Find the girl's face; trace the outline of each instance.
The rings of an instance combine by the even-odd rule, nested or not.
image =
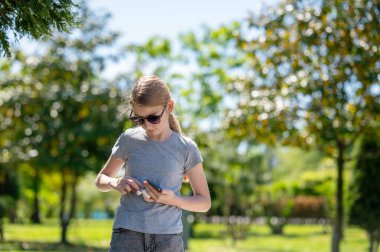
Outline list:
[[[154,106],[146,106],[134,105],[130,118],[134,123],[141,126],[146,132],[148,136],[156,136],[161,134],[170,129],[169,124],[169,114],[172,109],[172,104],[169,103],[164,105]]]

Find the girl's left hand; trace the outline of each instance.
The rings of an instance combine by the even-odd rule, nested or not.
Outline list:
[[[162,189],[161,192],[157,191],[154,187],[149,184],[148,182],[144,181],[144,185],[148,193],[151,197],[150,199],[144,197],[144,200],[147,202],[153,202],[170,205],[174,205],[174,203],[176,196],[173,191],[169,190]]]

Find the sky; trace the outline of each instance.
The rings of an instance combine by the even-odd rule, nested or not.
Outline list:
[[[122,32],[121,41],[132,42],[142,42],[155,35],[159,35],[174,39],[180,32],[195,31],[205,24],[212,27],[216,27],[222,24],[227,23],[233,20],[240,20],[248,16],[248,12],[257,12],[262,8],[263,4],[268,5],[272,5],[278,2],[278,0],[209,0],[198,0],[186,1],[172,0],[150,1],[144,0],[140,1],[122,0],[88,0],[89,6],[95,10],[108,10],[112,16],[109,27],[114,30]]]

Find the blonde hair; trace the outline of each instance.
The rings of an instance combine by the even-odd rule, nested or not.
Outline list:
[[[168,104],[172,100],[170,91],[167,85],[161,80],[155,76],[146,76],[139,79],[135,84],[131,92],[129,97],[129,101],[130,105],[151,106],[156,106]],[[169,115],[169,125],[170,129],[178,133],[182,134],[181,128],[179,123],[175,117],[172,112]]]

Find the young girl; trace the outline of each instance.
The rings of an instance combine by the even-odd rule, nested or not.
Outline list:
[[[139,79],[132,90],[129,101],[131,107],[130,120],[137,126],[122,133],[116,142],[108,160],[98,175],[95,182],[100,191],[116,190],[122,193],[120,204],[116,210],[110,247],[110,252],[123,251],[166,251],[171,252],[184,251],[182,235],[181,209],[198,212],[205,212],[212,206],[207,181],[203,169],[201,155],[196,144],[190,139],[182,135],[180,127],[173,113],[174,103],[168,88],[164,82],[153,75]],[[180,190],[184,175],[188,177],[194,196],[180,196]],[[115,177],[124,165],[126,174],[121,178]]]

